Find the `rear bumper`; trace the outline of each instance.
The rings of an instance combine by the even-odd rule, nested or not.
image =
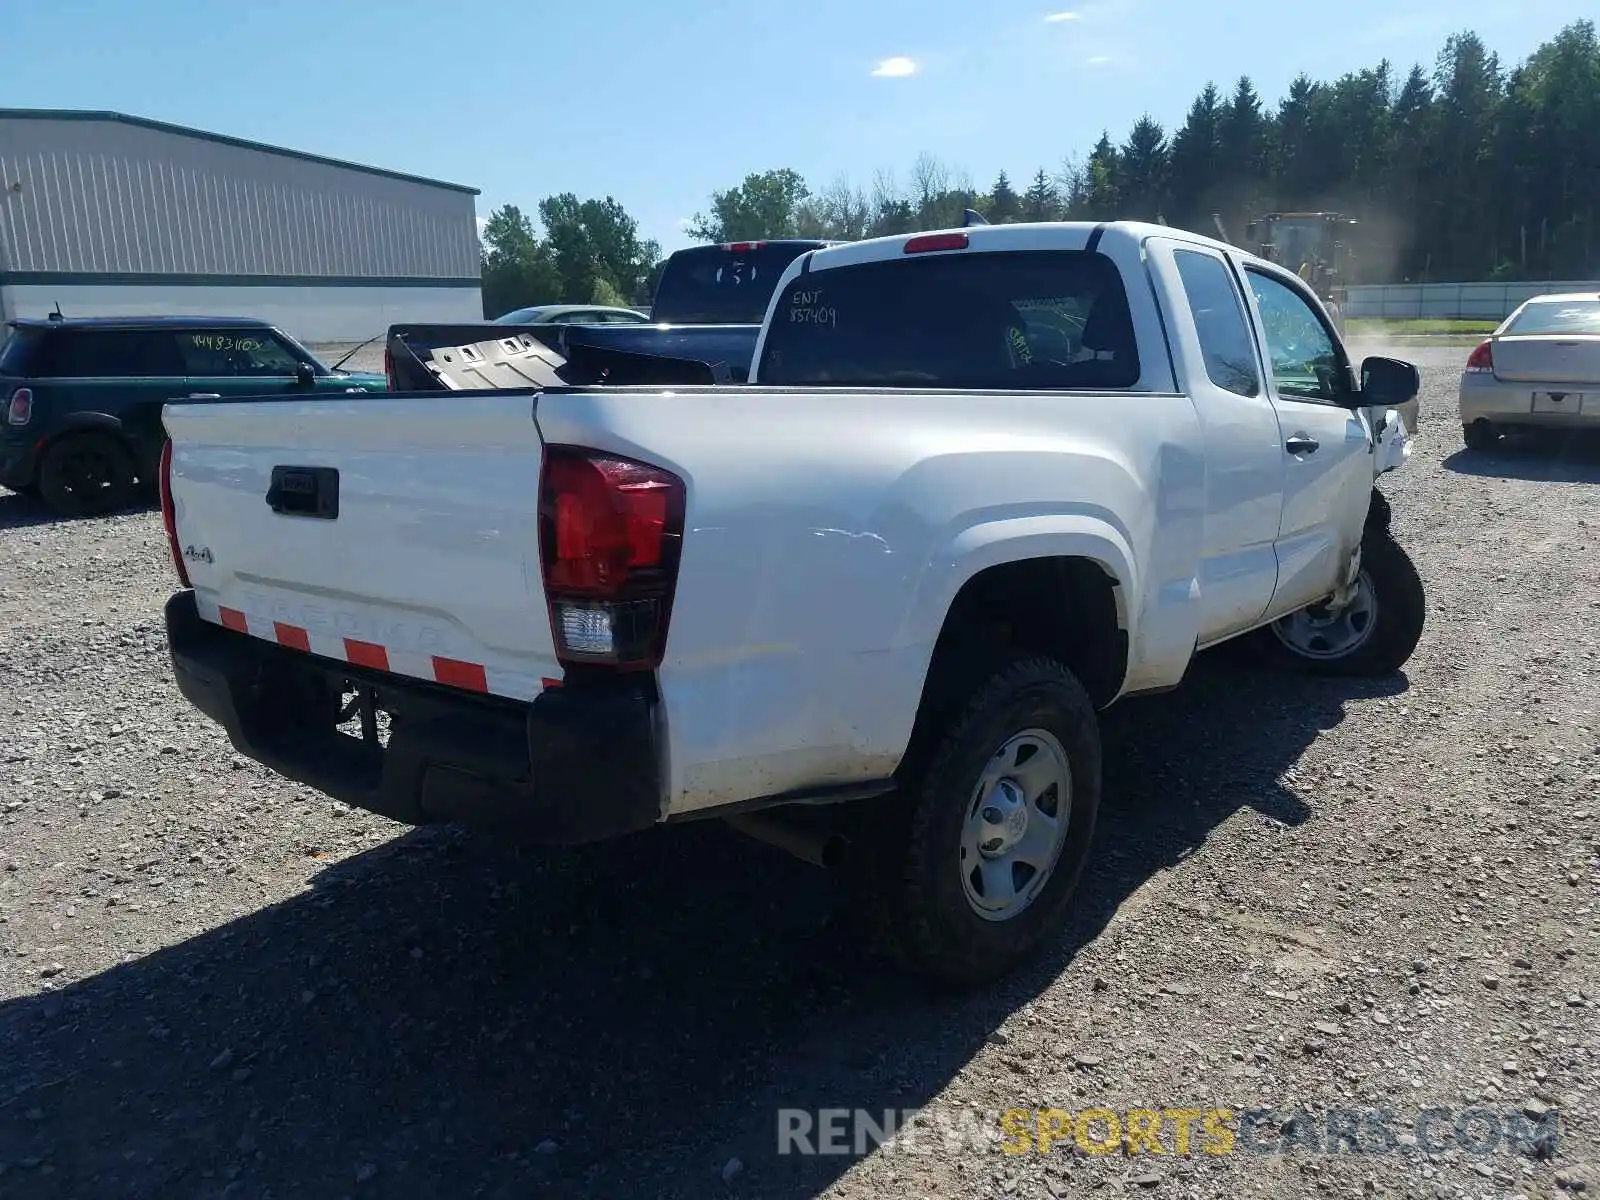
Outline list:
[[[37,478],[37,439],[13,440],[0,433],[0,485],[16,490],[31,486]]]
[[[1600,426],[1600,388],[1593,384],[1534,383],[1519,381],[1501,381],[1490,376],[1464,376],[1459,388],[1459,410],[1461,423],[1466,426],[1480,419],[1501,426],[1553,427]],[[1553,393],[1566,397],[1561,402],[1548,399]]]
[[[661,820],[663,793],[657,703],[648,680],[576,685],[548,690],[530,704],[485,697],[315,657],[209,624],[199,617],[192,591],[172,595],[164,613],[176,683],[187,700],[225,729],[235,749],[290,779],[309,785],[341,801],[408,824],[451,822],[512,832],[532,840],[553,843],[593,842],[646,828]],[[386,748],[336,730],[334,714],[343,690],[369,686],[377,708],[389,715],[390,731]]]

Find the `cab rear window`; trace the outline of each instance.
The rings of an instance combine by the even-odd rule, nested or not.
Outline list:
[[[762,384],[1021,390],[1104,390],[1132,388],[1140,378],[1135,332],[1119,270],[1106,256],[1091,252],[1041,251],[947,254],[902,258],[810,272],[788,283],[773,311],[758,372]]]
[[[775,285],[793,260],[822,242],[781,242],[703,246],[678,251],[669,257],[656,291],[651,316],[655,322],[678,324],[760,324],[763,320]]]

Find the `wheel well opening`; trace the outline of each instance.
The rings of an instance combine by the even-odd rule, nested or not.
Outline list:
[[[1061,661],[1079,678],[1098,708],[1108,704],[1121,687],[1127,664],[1127,633],[1120,620],[1116,582],[1099,563],[1083,558],[1053,557],[1024,560],[988,568],[965,583],[952,603],[939,634],[925,681],[917,721],[903,764],[912,768],[952,706],[960,704],[998,660],[1007,656],[1041,655]]]
[[[45,456],[60,446],[83,440],[98,440],[112,443],[132,459],[136,467],[140,465],[140,446],[121,423],[108,421],[81,421],[66,425],[44,439],[38,448],[38,458],[41,462]]]

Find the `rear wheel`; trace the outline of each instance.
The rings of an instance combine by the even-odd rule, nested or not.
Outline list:
[[[1486,420],[1480,419],[1463,425],[1462,431],[1464,444],[1472,450],[1486,451],[1495,447],[1500,440],[1501,432]]]
[[[39,468],[39,488],[41,496],[52,509],[69,516],[99,515],[127,507],[134,498],[136,469],[131,455],[117,439],[102,433],[81,433],[62,438],[47,449]]]
[[[865,843],[852,860],[857,875],[859,914],[878,947],[901,966],[939,983],[960,986],[984,983],[1020,965],[1062,929],[1090,849],[1100,797],[1100,741],[1095,709],[1085,689],[1067,668],[1051,659],[1033,658],[998,667],[937,732],[925,766],[898,794],[881,802],[871,815]]]
[[[1363,541],[1361,567],[1354,597],[1339,610],[1325,604],[1311,606],[1276,621],[1261,634],[1262,644],[1283,664],[1305,672],[1327,675],[1384,677],[1400,669],[1409,659],[1421,637],[1426,617],[1425,588],[1405,550],[1383,530],[1370,527]]]

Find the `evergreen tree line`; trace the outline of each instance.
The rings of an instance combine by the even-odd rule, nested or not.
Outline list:
[[[794,236],[852,239],[958,225],[966,208],[978,209],[992,223],[1064,219],[1143,219],[1214,234],[1219,221],[1231,240],[1242,242],[1246,221],[1273,211],[1335,211],[1357,219],[1352,282],[1590,279],[1600,276],[1597,200],[1600,196],[1600,44],[1593,21],[1570,23],[1522,62],[1509,68],[1471,31],[1448,38],[1429,72],[1419,65],[1402,74],[1388,61],[1325,83],[1300,75],[1274,108],[1264,102],[1247,76],[1225,91],[1208,82],[1174,132],[1146,113],[1118,143],[1105,131],[1088,155],[1036,170],[1021,188],[1004,171],[983,191],[963,171],[925,154],[903,180],[884,170],[864,187],[842,177],[814,191],[797,171],[785,168],[751,174],[736,186],[715,193],[688,231],[699,240],[728,241]],[[646,303],[659,267],[659,247],[639,239],[633,221],[614,200],[581,202],[567,195],[540,204],[545,237],[514,207],[497,211],[485,232],[485,304],[515,279],[516,304],[619,297]]]
[[[482,291],[485,316],[490,319],[526,305],[559,303],[588,303],[616,306],[647,302],[662,262],[659,244],[639,236],[637,222],[614,198],[580,201],[574,194],[567,193],[545,198],[538,206],[539,225],[516,205],[503,205],[488,217],[480,239]]]

